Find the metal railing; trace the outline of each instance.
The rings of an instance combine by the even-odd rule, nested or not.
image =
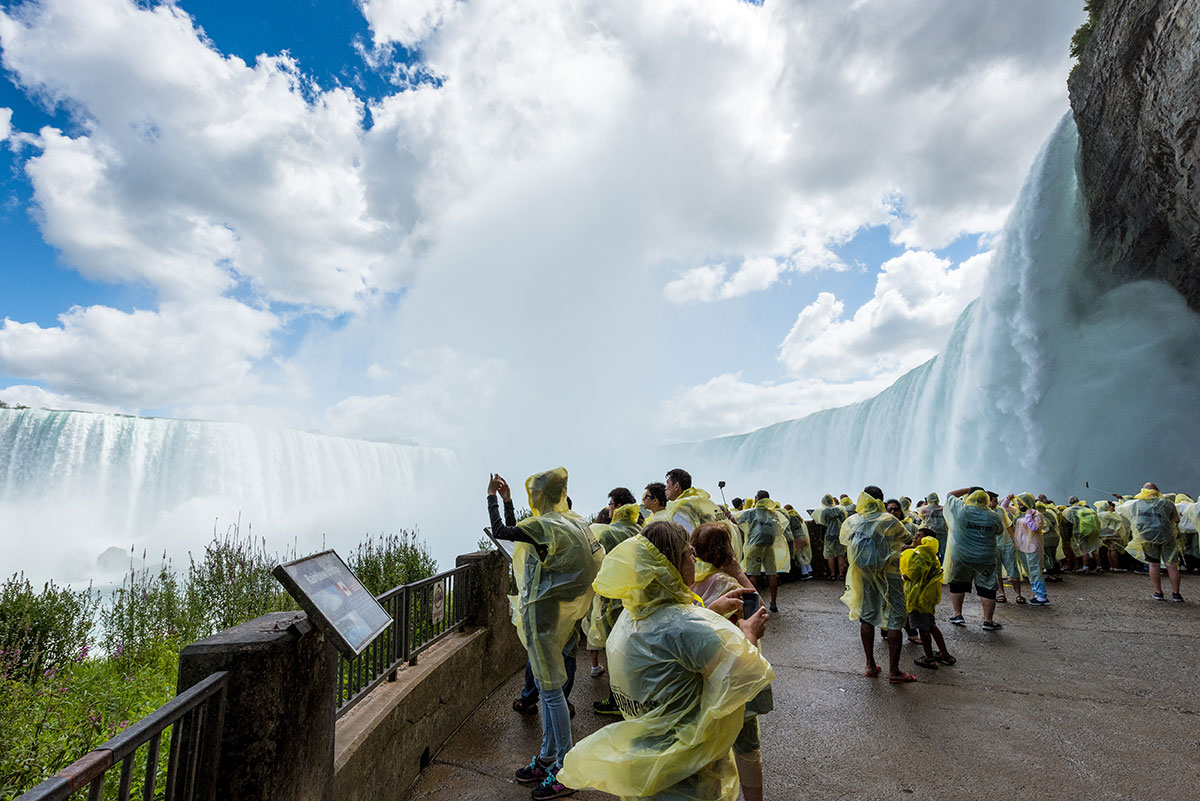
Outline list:
[[[422,580],[394,588],[378,596],[378,600],[392,618],[392,623],[355,659],[338,656],[336,717],[341,717],[382,682],[396,679],[396,672],[402,663],[416,664],[420,653],[447,635],[463,627],[468,613],[470,566],[464,565]]]
[[[168,801],[212,801],[214,797],[228,679],[226,671],[212,674],[94,750],[20,796],[16,801],[64,801],[86,786],[89,801],[102,801],[108,771],[119,763],[120,773],[117,795],[118,801],[128,801],[131,796],[137,752],[142,745],[147,745],[141,797],[146,801],[160,797]],[[162,735],[169,726],[171,730],[164,794],[158,795],[156,789]]]

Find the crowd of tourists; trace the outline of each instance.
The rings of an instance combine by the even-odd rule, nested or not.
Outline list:
[[[888,642],[888,681],[899,685],[917,680],[899,665],[904,635],[922,646],[915,665],[932,670],[955,663],[934,617],[945,584],[950,595],[953,625],[964,626],[963,601],[972,590],[981,600],[983,630],[1002,630],[993,613],[1011,585],[1014,604],[1050,605],[1048,586],[1070,570],[1086,573],[1116,571],[1134,560],[1149,572],[1155,600],[1165,600],[1160,571],[1166,565],[1173,601],[1180,602],[1180,568],[1200,566],[1200,504],[1147,483],[1137,495],[1089,504],[1072,497],[1061,507],[1043,495],[994,493],[976,485],[921,499],[887,498],[878,486],[866,486],[856,500],[827,493],[810,513],[813,529],[792,505],[781,505],[765,491],[719,504],[682,469],[668,470],[664,481],[647,484],[639,502],[627,487],[615,487],[591,524],[571,509],[565,468],[532,475],[525,484],[531,515],[518,521],[508,481],[494,473],[488,483],[490,534],[511,544],[514,575],[513,620],[528,656],[525,688],[512,705],[517,712],[541,713],[542,745],[538,754],[514,772],[516,781],[531,785],[533,799],[557,798],[587,786],[627,798],[722,800],[762,801],[762,769],[758,716],[771,712],[773,670],[758,647],[771,613],[778,612],[779,575],[793,572],[801,582],[820,577],[845,583],[841,599],[859,626],[868,678],[883,675],[873,653],[876,628]],[[615,720],[579,743],[572,741],[570,693],[581,636],[586,640],[593,678],[608,673],[610,693],[592,709]]]

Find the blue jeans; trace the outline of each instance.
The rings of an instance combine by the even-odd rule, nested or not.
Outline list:
[[[565,698],[569,698],[573,686],[577,662],[576,652],[579,640],[573,636],[563,654],[567,678],[566,684],[562,689]],[[521,693],[521,698],[530,704],[539,702],[539,690],[535,682],[528,660],[525,667],[525,683]]]
[[[543,740],[539,756],[544,765],[551,762],[561,765],[562,760],[573,745],[569,712],[563,688],[552,690],[541,689]]]
[[[1028,553],[1018,552],[1017,554],[1024,562],[1034,596],[1045,599],[1047,595],[1046,583],[1044,579],[1042,560],[1044,556],[1040,553]]]

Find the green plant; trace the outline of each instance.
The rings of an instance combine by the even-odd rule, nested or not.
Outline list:
[[[16,573],[0,585],[0,675],[3,679],[35,683],[47,672],[61,670],[75,660],[82,649],[86,656],[88,639],[94,625],[94,615],[100,599],[91,589],[77,590],[47,582],[38,594],[23,573]]]
[[[1070,46],[1070,56],[1076,60],[1080,58],[1098,25],[1099,18],[1106,0],[1085,0],[1084,9],[1088,13],[1088,18],[1073,34]]]
[[[437,573],[437,561],[430,555],[427,545],[417,540],[416,532],[403,531],[398,534],[367,535],[347,557],[347,566],[371,593],[379,595],[397,586],[414,582]]]

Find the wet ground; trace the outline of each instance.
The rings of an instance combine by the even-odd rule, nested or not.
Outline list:
[[[967,596],[965,627],[951,626],[948,595],[937,617],[958,665],[929,672],[912,665],[921,647],[905,644],[901,667],[919,676],[920,682],[901,686],[865,677],[857,624],[848,621],[837,584],[820,580],[780,587],[781,613],[772,619],[762,648],[776,669],[775,712],[761,718],[766,799],[848,799],[1111,799],[1189,801],[1200,798],[1200,577],[1184,577],[1184,604],[1153,601],[1148,577],[1141,575],[1070,576],[1050,588],[1051,607],[998,605],[1002,632],[982,632],[978,599]],[[410,800],[529,799],[529,789],[510,781],[513,769],[528,762],[540,745],[539,720],[511,711],[522,677],[516,674],[463,724],[409,792]],[[579,711],[573,722],[576,741],[610,720],[593,715],[590,704],[607,693],[606,677],[590,678],[587,655],[581,651],[573,700]],[[594,791],[580,791],[578,799],[612,798]],[[876,642],[877,660],[886,665],[886,645]]]

